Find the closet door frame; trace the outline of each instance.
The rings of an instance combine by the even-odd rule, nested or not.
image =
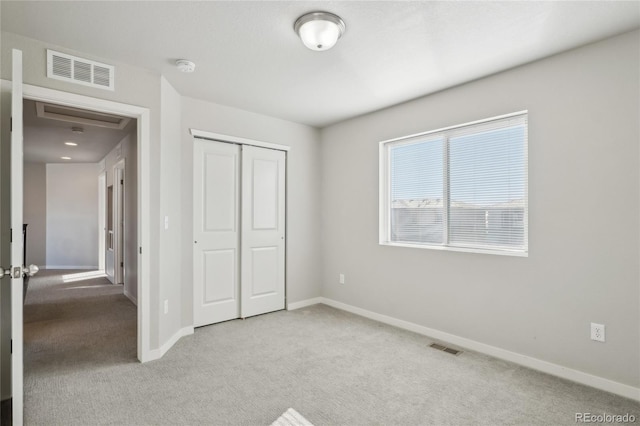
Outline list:
[[[277,144],[244,138],[205,131],[194,129],[190,129],[190,132],[194,139],[199,139],[211,141],[241,145],[246,145],[276,150],[285,152],[285,168],[286,168],[289,146]],[[284,308],[287,309],[287,281],[286,277],[287,273],[286,263],[287,255],[287,220],[285,220],[285,239],[284,243],[285,247],[284,258]],[[286,171],[285,174],[285,218],[287,215],[287,198]]]

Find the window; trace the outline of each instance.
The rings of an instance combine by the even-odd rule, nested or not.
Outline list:
[[[527,111],[382,142],[380,148],[380,244],[505,254],[526,255],[528,249],[527,226]]]

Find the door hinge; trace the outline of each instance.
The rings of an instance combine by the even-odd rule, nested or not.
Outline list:
[[[10,230],[10,243],[12,243],[12,227]]]
[[[123,267],[124,265],[124,263],[122,262],[120,262],[120,267]]]
[[[142,247],[139,247],[139,254],[142,254]]]
[[[13,353],[13,341],[11,338],[10,345],[10,353]]]
[[[10,123],[10,132],[14,131],[13,130],[13,119],[11,116]]]
[[[121,178],[120,183],[122,185],[123,185],[123,181]]]

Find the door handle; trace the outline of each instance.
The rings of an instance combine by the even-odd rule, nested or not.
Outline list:
[[[0,268],[0,279],[7,275],[10,276],[11,276],[11,268],[6,269],[1,267]]]
[[[25,266],[13,268],[14,270],[13,274],[15,278],[19,278],[21,272],[23,276],[27,276],[31,277],[39,272],[39,266],[32,264],[27,267]],[[7,275],[12,276],[12,268],[4,268],[0,267],[0,278],[1,278]]]
[[[31,277],[35,275],[39,272],[39,268],[38,266],[34,264],[31,264],[27,267],[23,266],[23,274],[27,276]]]

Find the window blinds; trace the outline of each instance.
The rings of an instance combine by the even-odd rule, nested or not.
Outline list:
[[[443,243],[443,147],[443,138],[438,138],[393,146],[390,151],[391,196],[390,203],[390,235],[391,241],[439,244]]]
[[[453,247],[488,250],[527,251],[527,113],[520,113],[496,119],[492,119],[389,142],[382,151],[387,167],[384,178],[387,185],[385,226],[380,227],[385,236],[380,242]]]

